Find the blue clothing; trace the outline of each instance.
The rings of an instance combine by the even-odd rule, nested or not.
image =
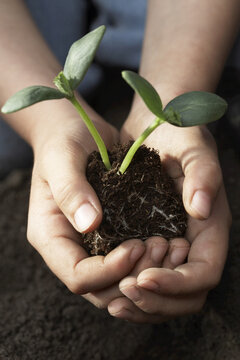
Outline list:
[[[52,50],[62,65],[63,65],[71,44],[90,30],[102,25],[106,25],[107,29],[97,53],[94,64],[89,69],[79,89],[81,93],[86,95],[92,92],[98,84],[103,76],[101,68],[101,64],[108,66],[119,66],[131,68],[137,68],[139,64],[144,28],[146,9],[146,0],[123,0],[119,1],[113,0],[53,0],[43,0],[39,1],[33,0],[25,0],[38,27]],[[92,6],[95,10],[97,15],[90,23],[89,14]]]

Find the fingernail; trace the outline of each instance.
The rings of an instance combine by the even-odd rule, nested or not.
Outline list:
[[[122,309],[122,305],[121,307],[117,304],[111,304],[108,306],[108,310],[111,315],[113,315],[120,312]]]
[[[181,264],[182,264],[186,257],[187,253],[187,249],[185,248],[174,248],[171,252],[169,257],[171,264],[175,267]]]
[[[135,246],[132,250],[130,254],[130,261],[132,262],[136,262],[143,254],[145,250],[145,246],[141,245],[137,246]]]
[[[209,217],[211,208],[211,200],[207,193],[201,190],[197,190],[192,198],[191,207],[197,211],[199,215],[205,219],[206,219]]]
[[[141,280],[143,281],[138,281],[138,286],[140,286],[148,290],[157,291],[159,290],[159,286],[156,282],[149,280]]]
[[[89,203],[84,203],[76,211],[74,216],[75,222],[80,232],[84,232],[85,231],[92,225],[96,218],[99,214],[95,208]]]
[[[109,305],[108,310],[110,314],[111,315],[115,317],[120,317],[125,315],[126,316],[131,316],[132,314],[132,312],[128,309],[121,306],[120,306],[113,304],[114,305]]]
[[[120,286],[120,291],[127,297],[133,301],[134,301],[134,302],[139,300],[141,296],[140,293],[139,289],[135,286],[130,286],[122,288]]]

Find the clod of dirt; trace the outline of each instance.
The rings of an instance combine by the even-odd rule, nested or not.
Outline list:
[[[90,233],[82,234],[83,244],[90,254],[95,255],[105,255],[117,246],[124,241],[132,238],[145,240],[149,237],[154,236],[161,236],[169,240],[175,237],[182,237],[186,231],[187,223],[187,218],[181,197],[175,190],[173,181],[163,169],[159,155],[156,150],[148,148],[143,145],[137,151],[129,167],[123,175],[118,174],[119,167],[130,145],[116,145],[109,154],[112,167],[111,171],[106,171],[98,152],[93,152],[89,158],[87,170],[87,178],[99,197],[103,210],[103,219],[98,229]]]

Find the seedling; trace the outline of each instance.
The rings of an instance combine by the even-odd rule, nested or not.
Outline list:
[[[59,99],[66,98],[73,104],[97,144],[102,160],[107,170],[111,169],[108,153],[103,140],[89,117],[77,99],[74,93],[85,75],[94,58],[105,31],[105,26],[100,26],[83,37],[72,45],[67,56],[63,71],[61,71],[53,81],[57,88],[42,86],[31,86],[21,90],[8,99],[1,110],[4,114],[12,113],[44,100]],[[167,122],[175,126],[186,127],[205,124],[219,119],[225,112],[227,108],[226,102],[218,96],[212,93],[197,91],[185,93],[175,98],[163,109],[161,100],[157,92],[148,81],[132,71],[125,71],[121,74],[126,81],[141,97],[149,109],[156,117],[154,121],[150,125],[131,146],[122,163],[119,169],[119,174],[123,174],[130,164],[135,153],[147,137],[162,123]]]
[[[123,174],[129,166],[134,155],[137,150],[148,136],[159,126],[165,122],[167,122],[175,126],[182,127],[188,127],[197,125],[201,125],[215,121],[222,117],[227,109],[227,105],[226,101],[217,95],[209,92],[195,91],[185,93],[175,98],[168,103],[163,111],[162,102],[159,95],[150,83],[146,79],[131,71],[123,71],[122,75],[125,80],[143,100],[148,108],[156,117],[152,123],[149,126],[132,145],[127,153],[119,170],[119,172]]]

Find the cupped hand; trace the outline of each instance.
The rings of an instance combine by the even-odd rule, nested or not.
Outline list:
[[[109,312],[114,316],[137,322],[160,322],[172,317],[195,312],[200,310],[204,303],[209,290],[217,285],[221,277],[227,253],[229,232],[231,217],[224,189],[215,143],[207,129],[203,127],[198,127],[186,129],[180,129],[167,124],[162,126],[146,141],[146,145],[158,149],[162,160],[169,174],[174,178],[178,190],[182,192],[184,204],[189,216],[186,238],[191,245],[186,263],[181,258],[181,239],[174,239],[175,246],[167,253],[160,266],[146,268],[135,276],[128,276],[120,282],[119,289],[125,297],[115,298],[108,306]],[[130,136],[134,138],[134,134],[139,126],[130,121],[124,125],[122,135],[125,140]],[[175,259],[175,266],[172,265],[170,259]]]
[[[85,172],[88,154],[95,149],[94,143],[85,126],[78,117],[57,120],[57,126],[51,127],[51,122],[41,141],[34,150],[35,159],[32,178],[28,225],[28,238],[31,243],[41,255],[49,267],[72,292],[82,294],[108,287],[120,280],[128,274],[145,251],[145,247],[140,240],[127,241],[105,257],[101,256],[90,257],[81,245],[79,233],[92,230],[97,227],[102,218],[102,209],[96,194],[86,179]],[[94,123],[102,135],[107,146],[110,147],[116,140],[118,136],[116,130],[107,124],[100,118]]]
[[[120,290],[127,298],[119,298],[112,301],[108,307],[110,313],[114,316],[126,319],[135,322],[161,322],[177,316],[193,313],[200,311],[205,302],[208,291],[217,285],[221,277],[226,257],[228,245],[229,215],[227,208],[226,196],[223,188],[221,188],[214,205],[211,216],[206,220],[202,221],[193,218],[189,218],[188,230],[186,237],[191,244],[187,260],[187,262],[173,268],[163,261],[163,264],[161,268],[154,267],[143,270],[138,276],[127,277],[120,282]],[[176,243],[180,240],[176,238]]]

